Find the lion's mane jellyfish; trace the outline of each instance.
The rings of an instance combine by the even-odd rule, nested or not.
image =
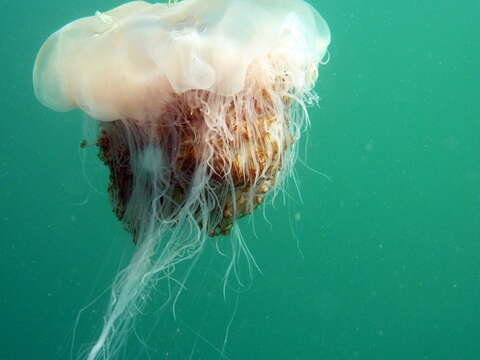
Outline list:
[[[331,38],[327,24],[311,6],[300,0],[185,0],[170,4],[152,4],[140,1],[130,2],[109,11],[73,21],[50,36],[40,50],[35,63],[33,77],[35,93],[41,102],[54,110],[63,111],[78,108],[99,122],[98,146],[100,157],[110,171],[109,192],[116,215],[132,235],[136,249],[130,264],[120,273],[113,286],[110,304],[98,339],[88,354],[88,360],[113,357],[124,340],[121,335],[130,327],[146,291],[161,277],[172,276],[175,265],[200,253],[208,238],[232,232],[232,267],[240,253],[249,254],[235,224],[236,220],[249,214],[263,202],[268,193],[275,195],[286,176],[290,174],[296,157],[296,143],[308,121],[306,106],[317,99],[312,90],[317,78],[317,67],[326,53]]]

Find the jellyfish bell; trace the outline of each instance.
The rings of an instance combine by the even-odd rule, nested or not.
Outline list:
[[[244,88],[248,70],[254,59],[265,60],[267,56],[275,57],[269,64],[273,67],[264,76],[264,81],[272,80],[276,73],[286,69],[291,77],[292,84],[301,89],[312,84],[305,84],[305,77],[325,54],[330,38],[327,25],[311,6],[300,1],[264,1],[188,0],[171,5],[131,2],[109,11],[74,21],[53,34],[42,47],[36,60],[34,72],[34,89],[40,101],[55,110],[62,111],[79,108],[98,120],[116,120],[120,118],[128,118],[140,120],[162,111],[158,95],[162,98],[171,93],[182,93],[190,89],[207,90],[220,95],[234,95]],[[265,70],[258,63],[256,75]]]
[[[35,94],[43,104],[57,111],[66,111],[78,108],[99,121],[98,149],[100,157],[110,171],[109,191],[115,213],[132,235],[137,247],[130,264],[120,275],[113,286],[112,297],[101,334],[88,355],[88,360],[109,356],[122,342],[115,334],[131,325],[142,294],[160,277],[171,272],[175,264],[198,255],[208,237],[231,233],[236,220],[249,214],[263,202],[266,195],[278,191],[283,180],[291,172],[296,153],[295,145],[308,120],[305,105],[314,98],[312,91],[318,76],[317,68],[325,54],[330,41],[329,29],[322,17],[308,4],[300,0],[185,0],[171,4],[152,4],[140,1],[130,2],[109,11],[73,21],[50,36],[40,49],[34,66],[33,79]],[[234,250],[248,252],[241,238],[237,235]]]

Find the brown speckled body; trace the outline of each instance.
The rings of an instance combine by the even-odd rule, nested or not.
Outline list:
[[[127,229],[135,236],[141,219],[126,218],[125,214],[135,181],[135,171],[132,165],[131,142],[131,133],[135,131],[136,151],[142,151],[142,147],[153,146],[160,148],[164,154],[168,154],[169,178],[169,187],[176,204],[183,204],[190,188],[194,171],[203,162],[207,162],[207,185],[219,194],[224,194],[209,218],[210,223],[205,228],[210,236],[229,233],[235,220],[249,214],[263,202],[265,196],[274,186],[282,166],[285,153],[293,139],[286,116],[279,118],[270,113],[262,113],[259,109],[255,109],[255,125],[244,116],[237,116],[233,103],[227,111],[223,129],[214,132],[207,124],[201,109],[188,109],[180,99],[159,119],[147,124],[136,121],[121,120],[102,123],[97,143],[100,157],[110,170],[109,192],[117,218],[125,223]],[[273,136],[280,131],[283,136]],[[145,188],[146,194],[152,190]],[[170,215],[176,210],[172,208]]]

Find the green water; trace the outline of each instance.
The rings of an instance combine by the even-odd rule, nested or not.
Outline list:
[[[167,289],[160,283],[138,323],[138,336],[148,344],[148,350],[133,336],[121,359],[142,359],[480,359],[480,174],[478,137],[480,133],[479,76],[480,50],[478,16],[480,9],[479,1],[339,1],[325,0],[314,4],[327,20],[333,35],[330,64],[321,68],[317,91],[322,99],[319,108],[311,110],[312,127],[303,145],[307,164],[326,177],[297,164],[302,203],[291,186],[292,199],[266,208],[267,223],[260,211],[253,217],[256,237],[248,220],[241,223],[245,238],[262,272],[256,271],[239,294],[229,287],[225,301],[221,292],[226,260],[216,253],[213,244],[205,250],[176,306],[176,321],[170,308],[157,310]],[[116,1],[47,2],[7,1],[2,2],[0,60],[3,71],[0,92],[1,115],[0,134],[0,360],[75,359],[99,332],[107,297],[102,294],[135,248],[112,213],[105,190],[108,174],[95,157],[95,149],[81,150],[78,145],[84,137],[85,117],[79,112],[55,113],[39,105],[31,90],[31,69],[37,50],[48,35],[70,20],[118,5]]]

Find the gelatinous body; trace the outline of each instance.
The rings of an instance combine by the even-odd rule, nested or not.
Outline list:
[[[88,355],[88,360],[115,355],[124,338],[116,336],[131,325],[142,295],[163,275],[171,276],[176,263],[198,256],[208,237],[235,232],[235,220],[249,214],[263,202],[267,194],[276,192],[286,176],[290,174],[296,157],[296,143],[308,120],[305,105],[315,101],[312,91],[318,74],[317,68],[326,51],[331,37],[327,24],[311,6],[300,0],[186,0],[172,4],[150,4],[142,1],[128,3],[106,12],[72,22],[49,37],[38,53],[33,76],[35,93],[41,102],[55,110],[62,111],[78,108],[99,121],[100,130],[97,142],[100,157],[110,170],[109,190],[116,215],[133,235],[137,248],[130,264],[116,280],[102,332]],[[250,256],[240,236],[232,236],[232,265],[242,252]]]

